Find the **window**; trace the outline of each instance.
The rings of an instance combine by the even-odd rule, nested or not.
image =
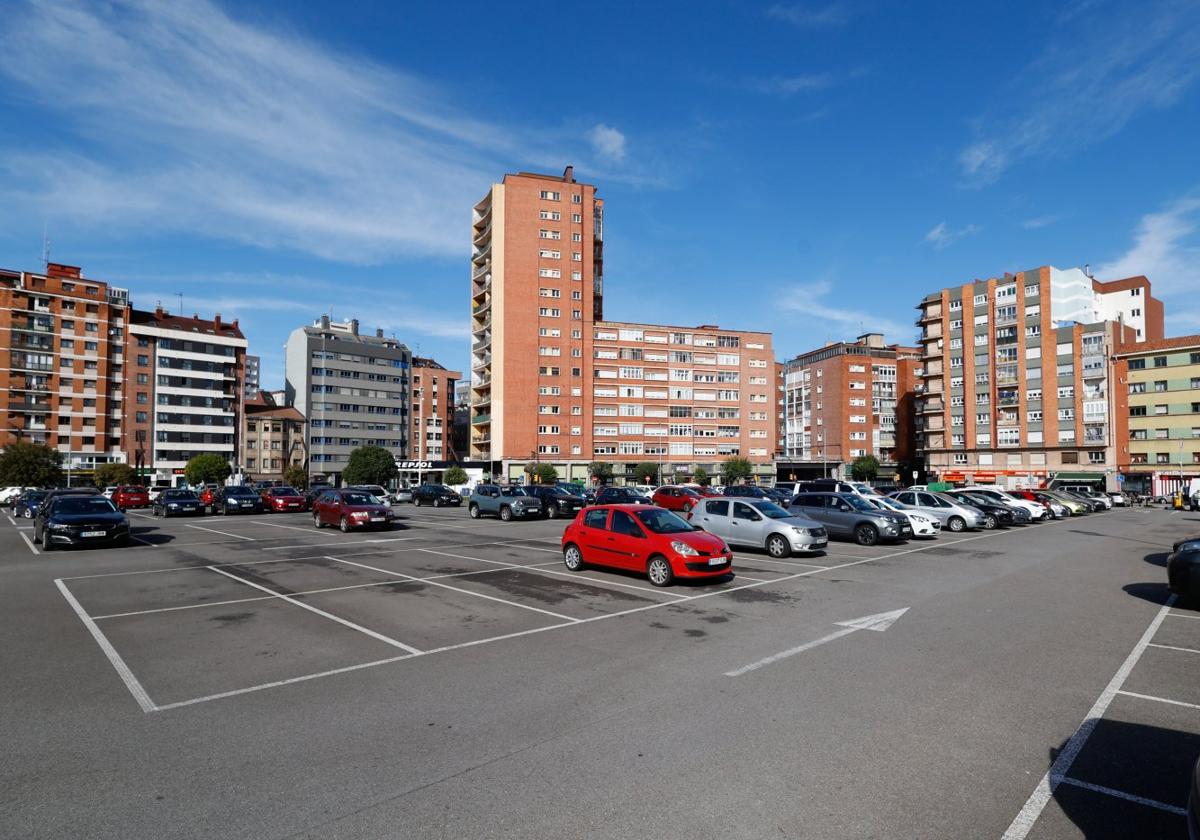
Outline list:
[[[1167,358],[1164,356],[1154,357],[1154,368],[1167,367]]]
[[[560,199],[560,193],[558,192],[544,190],[540,192],[540,198],[544,200],[559,201]]]
[[[543,220],[548,220],[557,221],[561,220],[561,213],[558,211],[550,211],[544,210],[540,212],[540,218]]]
[[[1129,370],[1140,370],[1146,368],[1146,364],[1145,359],[1130,359],[1128,363]]]
[[[561,240],[561,232],[557,230],[541,229],[539,235],[541,239],[556,240]]]
[[[964,453],[953,453],[953,463],[956,465],[965,465],[968,463],[967,459],[967,455]]]

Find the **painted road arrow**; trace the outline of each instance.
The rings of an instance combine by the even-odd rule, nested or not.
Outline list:
[[[834,623],[844,628],[811,642],[780,652],[758,661],[726,673],[730,677],[736,677],[814,648],[860,630],[869,630],[877,632],[884,632],[909,610],[909,607],[896,610],[867,616],[856,619]]]

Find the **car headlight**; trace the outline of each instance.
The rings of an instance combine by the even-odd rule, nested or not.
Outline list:
[[[369,516],[369,513],[365,511],[357,511],[349,513],[351,518],[365,518]]]
[[[65,531],[69,530],[69,526],[64,524],[53,523],[48,526],[50,530],[55,531]]]
[[[682,556],[697,556],[698,554],[697,550],[688,544],[684,542],[676,540],[677,541],[672,541],[671,546],[676,553]]]
[[[168,503],[167,507],[170,508],[178,508],[180,504],[176,503]]]

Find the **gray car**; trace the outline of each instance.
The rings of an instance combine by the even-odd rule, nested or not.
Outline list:
[[[907,518],[900,514],[879,510],[855,493],[811,492],[800,492],[789,509],[794,514],[802,515],[815,520],[825,526],[830,536],[851,539],[861,545],[870,546],[882,540],[900,540],[912,537],[912,530]]]
[[[689,521],[731,544],[764,548],[773,557],[781,558],[789,556],[793,552],[815,552],[824,549],[828,542],[827,530],[818,522],[805,516],[798,516],[767,500],[755,499],[708,498],[699,502]]]
[[[888,496],[919,511],[937,518],[945,529],[955,532],[960,532],[966,529],[977,529],[983,527],[985,518],[979,510],[967,507],[937,493],[909,489],[892,493]]]
[[[532,518],[541,516],[542,506],[541,500],[527,492],[524,488],[517,486],[504,486],[489,484],[482,484],[477,486],[469,498],[468,505],[469,516],[476,519],[485,514],[496,515],[503,521],[508,522],[515,518]]]

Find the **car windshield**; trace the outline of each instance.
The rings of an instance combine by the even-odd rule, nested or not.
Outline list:
[[[840,497],[856,509],[862,511],[874,511],[875,509],[871,504],[864,499],[854,494],[846,494]]]
[[[227,496],[255,496],[257,495],[251,488],[247,487],[238,486],[227,488],[225,492]]]
[[[196,500],[197,496],[191,490],[171,490],[163,493],[163,498],[167,500],[173,500],[177,501],[182,500]]]
[[[984,503],[980,500],[966,495],[952,494],[951,498],[960,504],[964,504],[971,507],[982,508]]]
[[[27,492],[25,497],[27,501],[35,502],[43,500],[48,495],[48,491],[35,491],[31,492]]]
[[[907,505],[894,499],[882,497],[873,497],[872,500],[891,510],[899,511],[910,510],[911,508]]]
[[[681,518],[667,510],[654,508],[636,511],[636,516],[650,531],[660,534],[667,534],[691,532],[694,528]]]
[[[518,487],[501,487],[501,495],[506,496],[525,496],[529,495],[524,488]]]
[[[295,496],[299,494],[291,487],[278,487],[272,489],[269,491],[271,495],[280,496]]]
[[[761,500],[759,501],[751,502],[750,505],[759,511],[768,518],[773,519],[780,519],[789,517],[792,515],[786,510],[772,502]]]
[[[111,513],[117,510],[111,501],[101,496],[88,496],[86,497],[64,497],[56,501],[53,507],[53,514],[92,514]]]
[[[378,503],[374,496],[364,492],[349,492],[342,495],[342,503],[350,505],[370,505]]]

